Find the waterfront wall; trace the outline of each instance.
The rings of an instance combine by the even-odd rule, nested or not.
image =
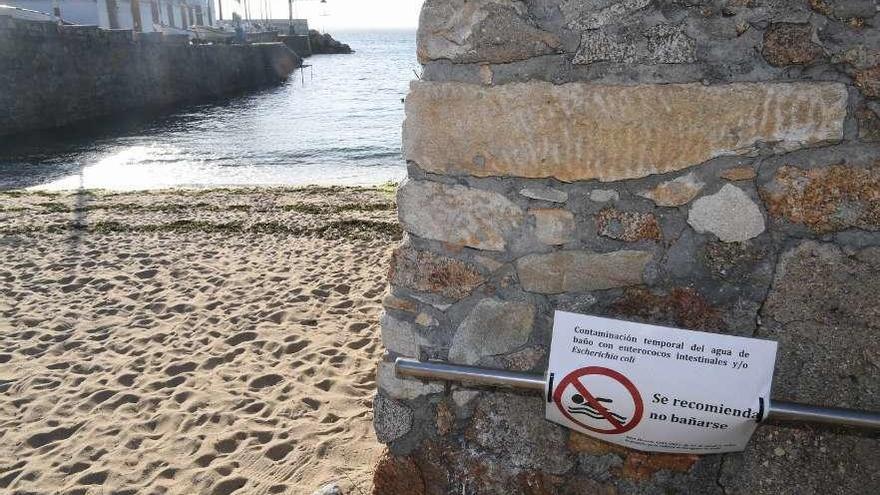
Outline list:
[[[27,22],[0,15],[0,135],[66,125],[81,120],[111,115],[145,107],[154,108],[188,102],[196,102],[280,83],[301,63],[301,59],[281,43],[197,46],[188,44],[185,36],[164,36],[160,33],[133,33],[127,30],[102,30],[92,26],[59,26],[46,22]]]
[[[809,426],[761,425],[745,453],[702,456],[645,454],[597,441],[545,421],[541,396],[394,377],[392,362],[400,356],[539,373],[546,368],[554,309],[779,341],[773,396],[781,400],[880,410],[880,340],[877,327],[880,260],[880,22],[874,1],[752,0],[668,2],[645,0],[426,0],[420,20],[418,53],[424,72],[407,97],[404,145],[409,177],[398,191],[399,219],[408,235],[393,257],[381,331],[387,354],[378,371],[378,393],[374,402],[376,435],[389,449],[375,470],[376,494],[723,494],[880,493],[880,443],[876,436]]]

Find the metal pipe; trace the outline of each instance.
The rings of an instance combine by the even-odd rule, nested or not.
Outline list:
[[[399,358],[395,361],[396,374],[400,376],[406,376],[431,380],[439,380],[465,382],[496,387],[504,387],[540,391],[544,390],[545,384],[543,376],[530,374],[488,369],[437,362],[423,362],[411,359]]]
[[[837,425],[867,429],[880,429],[880,413],[852,409],[827,407],[781,401],[771,400],[769,405],[767,419],[772,421],[789,422],[804,422]]]
[[[503,387],[529,390],[543,393],[545,386],[545,378],[541,375],[496,370],[438,362],[423,362],[411,359],[399,358],[394,362],[396,375],[431,380],[455,381],[495,387]],[[875,430],[880,430],[880,413],[850,409],[818,406],[781,401],[771,400],[768,407],[767,419],[771,421],[786,422],[803,422],[825,424]]]

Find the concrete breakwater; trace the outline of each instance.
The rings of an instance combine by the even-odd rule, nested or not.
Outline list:
[[[58,26],[53,23],[26,21],[0,16],[0,136],[66,125],[82,120],[106,116],[134,109],[208,100],[225,95],[280,83],[302,63],[301,58],[282,43],[262,43],[247,45],[188,45],[186,37],[136,33],[126,30],[103,30],[93,26]]]

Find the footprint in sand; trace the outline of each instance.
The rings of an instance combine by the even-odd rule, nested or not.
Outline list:
[[[270,459],[277,462],[283,460],[294,448],[294,443],[290,441],[285,441],[287,442],[282,442],[271,445],[264,453],[265,456]]]
[[[212,491],[212,495],[228,495],[244,487],[247,483],[247,479],[240,477],[232,477],[234,478],[229,478],[219,481]]]
[[[275,385],[283,381],[283,377],[277,374],[268,374],[255,379],[249,384],[250,388],[255,389],[260,389],[270,387]]]

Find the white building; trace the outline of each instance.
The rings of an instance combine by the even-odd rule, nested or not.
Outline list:
[[[141,32],[152,32],[183,33],[192,25],[214,26],[215,22],[213,0],[57,0],[61,18],[67,22],[83,25],[95,25],[107,29],[130,29]],[[3,4],[49,13],[53,12],[53,0],[0,0]]]

